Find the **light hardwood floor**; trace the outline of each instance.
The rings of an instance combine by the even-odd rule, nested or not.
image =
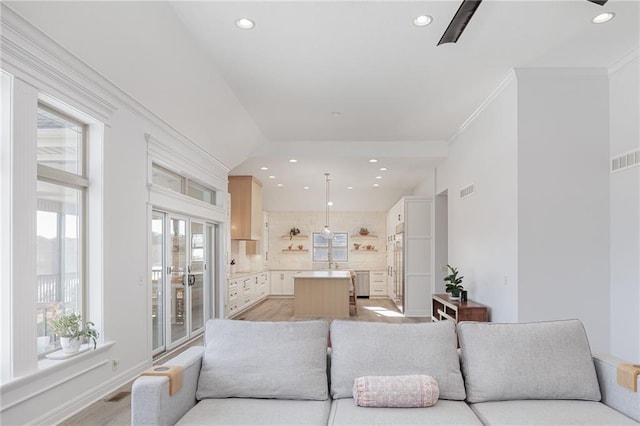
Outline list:
[[[66,426],[91,425],[129,425],[131,421],[130,411],[131,407],[131,400],[130,395],[132,382],[119,389],[113,394],[104,399],[93,404],[60,424]],[[357,299],[357,315],[352,305],[349,319],[355,321],[367,321],[397,323],[405,323],[428,322],[431,318],[406,318],[398,311],[392,301],[387,299]],[[269,298],[235,318],[239,320],[258,321],[288,321],[303,320],[294,318],[294,303],[292,298]],[[155,360],[153,364],[162,364],[168,357],[164,356]],[[190,345],[202,345],[202,337],[193,341]],[[324,318],[330,322],[334,318]],[[171,356],[175,355],[179,352],[173,352]]]

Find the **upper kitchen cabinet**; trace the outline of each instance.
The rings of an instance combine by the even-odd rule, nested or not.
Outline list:
[[[261,240],[263,229],[262,194],[262,183],[253,176],[229,176],[228,190],[231,197],[231,240]]]

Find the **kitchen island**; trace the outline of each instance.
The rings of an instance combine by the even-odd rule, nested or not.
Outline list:
[[[351,281],[350,271],[320,270],[316,271],[308,271],[299,273],[294,276],[294,314],[296,318],[311,317],[349,317],[349,292]]]

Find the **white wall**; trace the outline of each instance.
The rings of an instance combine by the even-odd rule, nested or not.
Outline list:
[[[609,187],[610,192],[611,296],[611,352],[627,361],[640,363],[640,288],[640,166],[610,174]],[[630,58],[610,75],[610,144],[609,153],[612,158],[632,150],[640,149],[640,77],[639,53],[635,52]]]
[[[437,193],[448,190],[448,262],[458,268],[464,277],[463,284],[469,292],[469,297],[489,306],[491,310],[491,320],[498,322],[516,321],[518,317],[517,304],[517,252],[517,171],[516,82],[508,78],[500,90],[488,101],[479,115],[451,143],[449,157],[437,170]],[[475,185],[475,194],[460,200],[459,190],[472,183]]]
[[[90,290],[98,292],[89,294],[91,309],[89,316],[99,324],[103,341],[112,343],[70,361],[57,361],[54,367],[29,372],[2,384],[1,420],[3,424],[53,424],[120,387],[151,364],[150,289],[147,253],[148,249],[149,204],[147,135],[181,148],[181,155],[199,167],[204,160],[207,171],[221,170],[224,177],[229,171],[206,155],[191,141],[180,137],[179,133],[116,87],[65,51],[28,24],[2,8],[3,36],[15,43],[13,51],[2,56],[2,67],[15,76],[22,86],[29,86],[34,93],[44,93],[89,114],[98,113],[106,123],[102,151],[103,161],[98,167],[101,178],[91,184],[102,196],[100,211],[102,218],[99,232],[91,234],[100,241],[90,240],[91,247],[101,248],[100,270],[91,272]],[[182,111],[169,119],[191,129],[190,124],[181,121],[181,117],[216,112],[204,109],[196,100],[173,107]],[[231,101],[228,122],[234,122],[236,112]],[[205,92],[214,93],[217,87],[199,85]],[[232,139],[239,140],[245,137],[239,125],[239,129]],[[14,293],[28,286],[21,282],[13,286]],[[87,39],[76,33],[77,44],[87,43]],[[87,23],[80,22],[68,30],[74,32]],[[35,110],[36,100],[34,95],[27,107]],[[101,106],[91,111],[84,111],[94,103]],[[220,221],[225,222],[225,212],[220,208]],[[137,73],[141,85],[147,76]],[[162,99],[168,105],[177,99]],[[112,368],[112,360],[118,361],[118,368]],[[192,170],[197,178],[202,169]],[[216,181],[216,189],[225,187]],[[215,154],[225,151],[217,147]],[[40,16],[40,10],[34,10],[35,15]],[[70,4],[59,4],[63,9]],[[50,16],[57,16],[53,9]]]
[[[215,153],[219,161],[231,169],[247,157],[265,139],[228,85],[222,78],[205,52],[188,33],[167,2],[57,2],[37,1],[32,2],[5,2],[12,8],[122,89],[150,110],[210,153]]]
[[[571,318],[578,318],[584,323],[593,350],[608,352],[610,327],[608,311],[609,299],[609,257],[608,140],[608,77],[605,69],[520,69],[516,71],[518,84],[518,304],[518,320],[522,322]]]

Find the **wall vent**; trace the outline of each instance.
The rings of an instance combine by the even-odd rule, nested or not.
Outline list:
[[[474,193],[475,188],[474,184],[471,184],[464,187],[460,190],[460,199],[466,198]]]
[[[640,148],[639,150],[631,151],[615,157],[611,157],[611,173],[617,172],[636,166],[640,165]]]

